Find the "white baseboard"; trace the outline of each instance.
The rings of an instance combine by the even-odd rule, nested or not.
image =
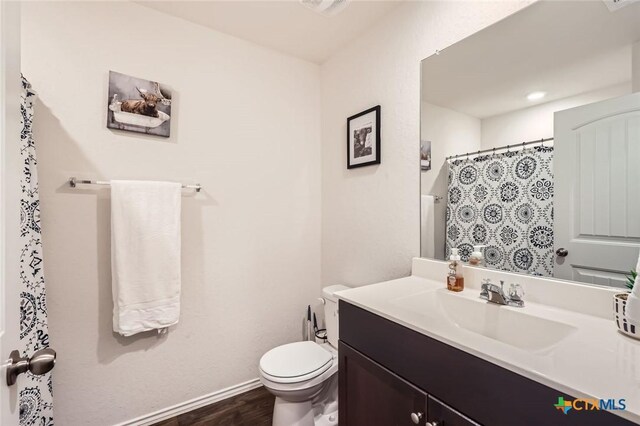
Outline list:
[[[131,420],[120,423],[114,426],[148,426],[160,421],[165,420],[196,409],[243,393],[257,388],[261,386],[261,382],[256,378],[209,394],[186,401],[164,409],[141,416]]]

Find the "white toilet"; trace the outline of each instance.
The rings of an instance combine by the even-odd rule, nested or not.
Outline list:
[[[319,344],[311,341],[296,342],[277,347],[264,354],[260,361],[260,379],[266,389],[276,396],[273,415],[273,426],[326,426],[338,424],[338,355],[337,351],[338,339],[337,299],[334,293],[349,288],[341,285],[336,285],[323,288],[325,321],[327,332],[328,343]]]

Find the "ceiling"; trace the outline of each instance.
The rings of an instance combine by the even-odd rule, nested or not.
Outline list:
[[[275,50],[317,63],[322,63],[343,46],[366,31],[376,22],[401,4],[401,0],[371,1],[351,1],[344,10],[333,16],[326,16],[316,13],[295,0],[277,1],[136,1],[142,5]]]
[[[611,13],[602,1],[569,1],[565,2],[539,2],[463,40],[424,60],[422,64],[422,100],[462,112],[480,119],[535,105],[525,97],[529,92],[544,91],[548,94],[539,104],[627,82],[631,80],[631,44],[640,40],[640,2]]]

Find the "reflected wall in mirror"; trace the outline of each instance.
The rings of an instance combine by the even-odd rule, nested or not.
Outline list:
[[[430,170],[421,170],[421,256],[446,260],[452,247],[458,247],[464,261],[468,261],[474,249],[483,251],[486,267],[603,285],[625,287],[626,276],[636,265],[640,248],[640,3],[633,3],[612,13],[603,2],[568,2],[539,2],[482,31],[422,61],[421,118],[421,141],[431,141]]]

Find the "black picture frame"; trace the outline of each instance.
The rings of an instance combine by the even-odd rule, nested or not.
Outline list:
[[[347,169],[351,169],[361,167],[373,165],[381,163],[381,107],[378,105],[347,118]],[[369,133],[374,133],[373,137],[375,141],[367,141]],[[372,153],[368,154],[370,148]],[[353,127],[360,126],[357,128]]]

